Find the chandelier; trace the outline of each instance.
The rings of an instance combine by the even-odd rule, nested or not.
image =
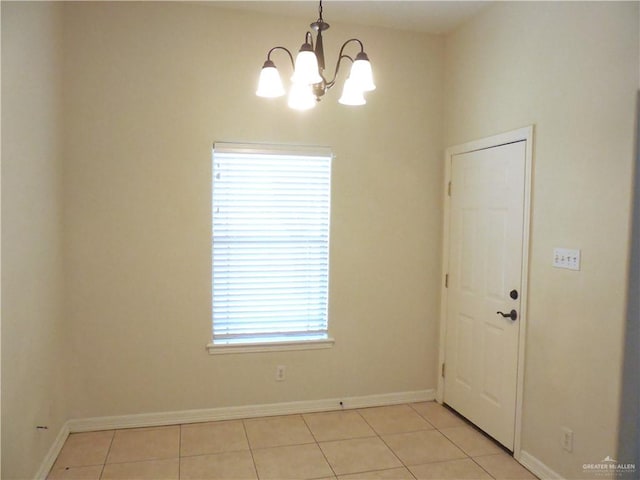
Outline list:
[[[315,47],[312,33],[307,31],[302,45],[294,61],[291,51],[281,46],[274,47],[269,50],[260,74],[256,95],[262,97],[273,98],[282,96],[286,93],[279,73],[271,57],[272,53],[280,49],[288,54],[293,70],[288,98],[289,107],[300,110],[307,110],[313,108],[321,99],[324,94],[336,84],[336,79],[343,60],[348,60],[352,63],[350,73],[344,84],[342,94],[338,101],[345,105],[363,105],[367,102],[364,97],[364,93],[375,89],[370,62],[368,57],[364,50],[363,44],[358,38],[352,38],[343,43],[340,49],[332,80],[327,80],[324,75],[325,61],[322,33],[331,26],[322,19],[322,0],[319,1],[319,18],[309,26],[316,32]],[[360,50],[354,58],[345,53],[345,48],[351,44],[357,44]]]

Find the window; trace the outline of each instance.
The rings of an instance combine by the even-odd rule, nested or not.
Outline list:
[[[213,150],[212,239],[212,294],[213,342],[209,347],[210,353],[263,350],[265,346],[285,348],[322,348],[331,344],[332,340],[328,338],[328,290],[331,151],[326,148],[280,147],[216,143]]]

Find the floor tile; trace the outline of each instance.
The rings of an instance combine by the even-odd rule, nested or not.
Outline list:
[[[304,422],[301,415],[288,415],[290,416],[273,417],[245,420],[245,426],[249,442],[251,448],[261,448],[309,443],[315,443],[314,438]]]
[[[439,432],[435,430],[413,432],[382,436],[383,440],[406,466],[416,465],[433,462],[465,458],[466,456],[463,452]]]
[[[518,463],[490,438],[448,409],[434,402],[409,404],[284,416],[96,432],[74,433],[69,436],[46,480],[182,479],[213,480],[253,479],[270,480],[360,480],[364,479],[487,480],[536,480],[535,476]]]
[[[404,467],[398,468],[359,473],[339,476],[339,480],[409,480],[413,480],[414,478],[408,469]]]
[[[180,480],[214,480],[253,479],[257,478],[252,457],[250,451],[244,452],[236,452],[186,457],[180,458]]]
[[[331,476],[333,472],[319,447],[315,444],[308,444],[304,445],[297,445],[254,450],[253,455],[258,476],[261,480],[266,479],[281,480],[290,479],[314,479]]]
[[[96,432],[74,433],[69,435],[54,465],[54,469],[69,467],[81,466],[102,465],[105,461],[110,446],[114,435],[114,431],[100,431]]]
[[[101,480],[129,480],[133,479],[140,480],[178,480],[179,476],[179,458],[172,459],[156,460],[126,463],[109,464],[105,466]]]
[[[502,452],[501,454],[475,457],[472,459],[476,462],[497,480],[532,480],[537,478],[534,475],[517,462],[514,458]]]
[[[348,439],[375,436],[376,434],[358,412],[354,411],[340,411],[336,412],[327,412],[302,415],[305,421],[317,441],[324,441]]]
[[[468,458],[464,459],[443,462],[439,462],[409,467],[416,479],[421,480],[491,480],[492,477],[472,460]]]
[[[122,463],[149,460],[175,458],[179,457],[180,426],[174,426],[120,430],[116,431],[110,451],[106,463]]]
[[[93,465],[95,466],[75,467],[69,467],[54,469],[47,475],[47,480],[97,480],[99,479],[103,469],[103,465]]]
[[[471,426],[456,427],[440,429],[440,432],[466,453],[467,455],[472,456],[486,455],[502,453],[503,451],[495,442]]]
[[[322,442],[320,446],[335,473],[339,475],[345,474],[387,469],[403,466],[400,462],[384,443],[377,436],[368,438]]]
[[[188,456],[229,452],[249,449],[242,420],[230,421],[190,424],[181,426],[180,451],[180,456]]]
[[[359,410],[359,412],[371,427],[380,435],[387,434],[433,429],[433,426],[420,416],[417,412],[407,405],[395,405],[391,406],[377,407]]]
[[[438,429],[467,425],[467,423],[464,419],[457,415],[447,408],[435,402],[423,402],[411,404],[411,407],[417,411],[421,416],[427,420]]]

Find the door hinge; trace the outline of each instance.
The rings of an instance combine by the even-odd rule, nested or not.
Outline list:
[[[445,274],[445,288],[449,288],[448,287],[449,274],[447,274],[449,273]]]
[[[441,375],[444,379],[445,375],[445,363],[442,364],[441,373]]]
[[[448,196],[451,196],[451,191],[452,185],[450,180],[448,183]]]

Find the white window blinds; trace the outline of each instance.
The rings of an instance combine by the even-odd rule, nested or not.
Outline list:
[[[213,153],[213,229],[212,304],[214,345],[249,344],[327,339],[328,283],[331,153],[327,148],[271,147],[215,143]]]

